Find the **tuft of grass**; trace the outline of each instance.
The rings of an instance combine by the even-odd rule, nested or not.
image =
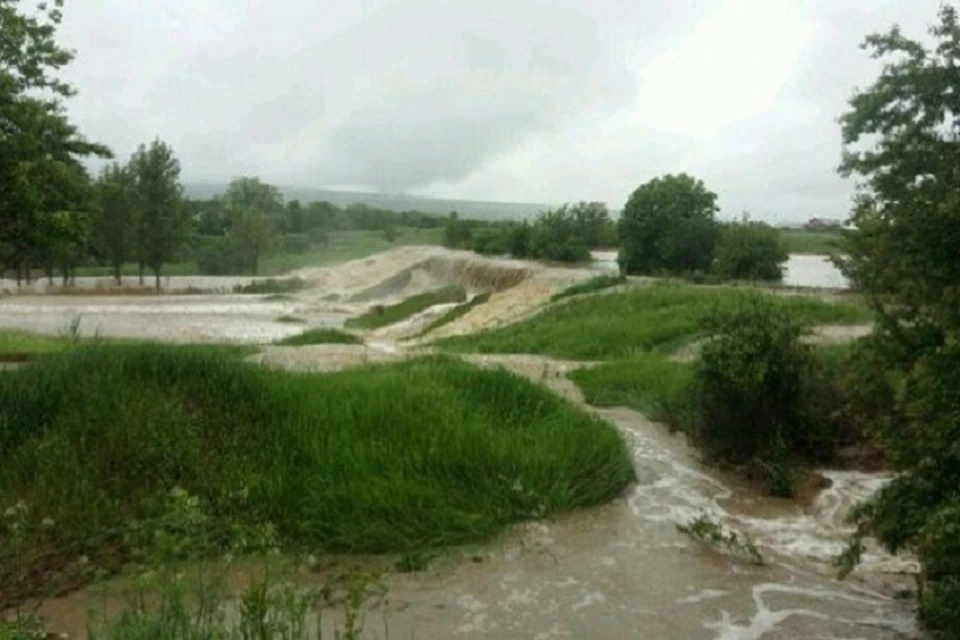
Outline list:
[[[275,345],[284,346],[300,346],[322,344],[362,344],[363,340],[358,336],[338,329],[330,328],[315,328],[296,335],[287,337],[274,342]]]
[[[303,324],[307,323],[307,320],[298,316],[290,315],[282,315],[277,317],[275,321],[280,323],[293,324]]]
[[[489,291],[475,296],[474,298],[467,302],[451,309],[428,325],[419,335],[423,336],[441,327],[451,323],[462,317],[468,313],[473,309],[489,301],[492,294]]]
[[[543,354],[562,358],[586,360],[628,359],[650,352],[668,352],[697,339],[701,334],[701,320],[735,306],[746,295],[771,296],[797,317],[811,324],[856,324],[870,321],[872,316],[867,308],[849,302],[828,300],[820,297],[796,295],[783,296],[741,287],[710,287],[665,283],[607,295],[586,297],[555,306],[525,321],[479,334],[446,338],[435,342],[439,347],[459,352]]]
[[[603,407],[622,406],[634,409],[655,420],[662,419],[679,402],[692,379],[692,368],[687,364],[670,361],[660,355],[644,354],[629,360],[606,363],[591,367],[584,367],[571,372],[569,376],[583,392],[586,402],[592,405]]]
[[[309,287],[309,283],[306,280],[296,277],[282,279],[270,278],[263,280],[257,280],[245,285],[236,285],[234,288],[234,293],[241,294],[287,294],[301,291]]]
[[[484,370],[455,359],[432,358],[329,374],[302,374],[266,371],[209,347],[142,344],[80,347],[0,376],[0,506],[23,502],[25,517],[15,552],[0,543],[0,610],[19,598],[56,589],[83,557],[83,566],[119,567],[131,557],[130,524],[160,518],[170,487],[179,487],[202,503],[208,516],[197,524],[205,540],[228,540],[238,525],[271,523],[281,549],[319,552],[405,553],[489,539],[508,524],[609,501],[635,478],[630,453],[616,429],[534,383],[504,370]]]
[[[352,328],[370,330],[397,323],[421,312],[434,305],[466,301],[467,295],[464,287],[457,285],[452,285],[412,296],[394,305],[382,306],[377,306],[361,316],[348,319],[344,325],[348,328]]]
[[[617,275],[600,275],[583,282],[573,285],[555,294],[551,298],[551,302],[574,296],[601,291],[610,288],[623,284],[628,281],[625,276]]]

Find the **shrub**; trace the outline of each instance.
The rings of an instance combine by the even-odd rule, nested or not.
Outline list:
[[[777,302],[757,295],[746,295],[735,307],[705,317],[706,340],[694,373],[695,435],[710,454],[731,462],[755,464],[768,481],[772,494],[791,495],[791,460],[796,457],[815,458],[834,449],[835,441],[828,422],[810,412],[807,402],[816,365],[811,347],[800,342],[804,327],[788,309]]]
[[[297,277],[280,279],[270,278],[263,280],[257,280],[245,285],[236,285],[234,288],[234,293],[241,294],[280,294],[297,292],[305,289],[309,286],[307,281]]]
[[[724,279],[743,280],[781,281],[783,274],[781,265],[789,258],[788,254],[780,239],[778,230],[762,222],[750,221],[745,218],[741,221],[722,224],[715,250],[715,257],[712,270],[715,274]]]
[[[233,275],[246,273],[247,266],[241,256],[236,253],[232,244],[228,239],[220,237],[203,237],[197,248],[197,259],[198,271],[203,275]]]

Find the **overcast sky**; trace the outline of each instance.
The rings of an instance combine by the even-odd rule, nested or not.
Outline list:
[[[182,163],[184,181],[226,181],[236,175],[256,175],[278,184],[356,188],[473,199],[555,203],[571,200],[602,200],[618,210],[634,187],[660,174],[687,170],[718,192],[725,217],[745,210],[768,221],[798,221],[813,216],[844,217],[852,186],[835,175],[841,149],[837,119],[854,87],[869,84],[878,68],[858,46],[866,34],[898,23],[918,37],[935,18],[938,0],[138,0],[67,0],[62,39],[79,54],[65,74],[81,91],[68,108],[86,136],[109,144],[121,159],[157,135],[172,144]]]

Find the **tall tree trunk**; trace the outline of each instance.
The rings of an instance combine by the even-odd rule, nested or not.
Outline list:
[[[159,294],[161,291],[161,283],[160,268],[155,266],[154,270],[155,278],[156,290]]]
[[[114,275],[116,282],[118,286],[122,286],[122,279],[121,270],[122,266],[120,262],[116,261],[113,265],[114,271]]]
[[[48,281],[48,285],[53,286],[53,282],[55,274],[55,268],[53,263],[49,262],[45,266],[45,270]]]
[[[144,278],[145,266],[143,262],[142,261],[138,263],[139,273],[139,282],[140,286],[144,286]]]
[[[23,267],[22,262],[18,261],[16,265],[16,275],[17,287],[20,288],[22,281],[22,273]]]
[[[28,286],[32,284],[31,267],[28,261],[27,263],[26,261],[24,270],[25,272],[25,279]]]

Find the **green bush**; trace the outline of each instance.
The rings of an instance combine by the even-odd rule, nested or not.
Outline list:
[[[696,437],[710,454],[731,462],[755,464],[768,481],[772,492],[778,495],[791,495],[790,469],[792,458],[817,459],[835,450],[836,442],[831,423],[810,410],[809,399],[814,392],[811,388],[817,365],[811,347],[800,342],[804,327],[790,310],[776,301],[752,294],[742,297],[737,306],[705,317],[706,340],[694,372],[693,393]]]
[[[745,220],[721,225],[715,251],[715,256],[712,269],[713,273],[724,279],[737,280],[757,280],[778,282],[782,280],[782,265],[790,257],[780,239],[778,230],[764,223]]]
[[[130,557],[131,549],[123,533],[133,521],[148,521],[160,515],[172,487],[180,487],[206,504],[205,537],[214,542],[228,540],[237,525],[274,524],[281,547],[311,551],[402,552],[482,540],[514,522],[604,502],[616,496],[635,476],[629,451],[614,427],[589,416],[540,386],[501,370],[483,370],[455,360],[429,359],[331,374],[311,375],[266,371],[211,348],[161,345],[81,348],[0,376],[0,514],[23,499],[28,509],[22,544],[14,548],[0,535],[0,609],[25,592],[57,588],[50,577],[86,554],[94,566],[115,566]]]

